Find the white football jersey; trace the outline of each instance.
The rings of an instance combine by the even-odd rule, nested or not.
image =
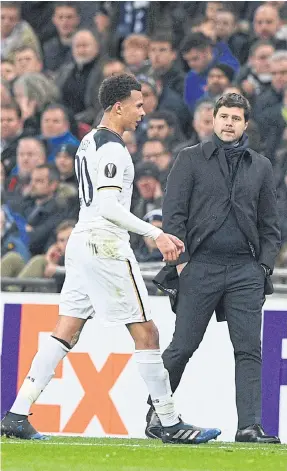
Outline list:
[[[100,191],[105,191],[109,189],[119,189],[118,196],[118,202],[130,211],[131,200],[133,188],[134,172],[134,166],[130,155],[121,136],[107,128],[101,127],[91,131],[83,138],[77,152],[75,159],[75,169],[79,185],[80,211],[79,216],[79,220],[74,230],[76,232],[91,229],[103,229],[116,234],[125,238],[128,236],[128,232],[99,215],[98,195]]]

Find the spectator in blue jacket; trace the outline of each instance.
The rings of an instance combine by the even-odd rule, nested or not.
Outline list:
[[[41,120],[41,130],[42,138],[46,139],[48,150],[48,162],[54,163],[55,158],[56,154],[64,144],[71,144],[79,147],[79,140],[72,134],[71,129],[71,125],[69,116],[68,111],[63,105],[59,104],[52,104],[47,106],[42,115]]]
[[[16,222],[14,219],[7,206],[3,205],[1,209],[1,257],[4,257],[7,253],[15,252],[19,254],[26,263],[27,263],[31,256],[31,255],[27,247],[21,238]]]
[[[218,64],[228,64],[236,73],[240,66],[239,62],[232,54],[227,44],[223,42],[213,45],[212,40],[203,34],[199,32],[197,33],[192,33],[183,40],[180,47],[181,53],[190,70],[187,75],[185,80],[184,97],[185,102],[192,112],[197,101],[205,93],[206,89],[207,76],[210,69]]]

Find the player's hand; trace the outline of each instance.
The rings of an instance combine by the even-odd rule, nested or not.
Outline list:
[[[163,260],[168,262],[169,261],[176,261],[183,250],[184,252],[184,244],[178,239],[176,237],[169,234],[161,233],[157,238],[155,242],[158,248],[162,254],[163,256]]]

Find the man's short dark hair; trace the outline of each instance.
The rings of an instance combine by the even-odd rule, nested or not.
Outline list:
[[[256,40],[251,46],[249,52],[249,58],[252,57],[255,52],[259,47],[266,46],[272,46],[274,49],[275,50],[274,44],[272,41],[266,40]]]
[[[60,173],[56,166],[53,164],[49,164],[47,163],[39,165],[34,169],[48,169],[49,176],[48,174],[49,182],[51,183],[56,181],[60,181]]]
[[[46,111],[55,110],[61,110],[63,113],[67,122],[70,123],[70,119],[69,110],[63,105],[59,103],[50,103],[52,104],[48,104],[44,109],[42,113],[42,117]]]
[[[184,54],[188,52],[192,49],[195,49],[202,50],[212,46],[212,42],[211,39],[200,32],[195,32],[197,33],[192,33],[183,39],[180,45],[180,51],[183,55]]]
[[[113,106],[116,102],[125,100],[131,96],[131,90],[141,91],[141,85],[136,79],[133,75],[127,74],[120,74],[122,75],[107,77],[102,83],[99,90],[99,101],[102,107],[105,111],[109,108]]]
[[[163,110],[161,111],[156,111],[149,114],[148,114],[146,118],[147,122],[149,122],[151,120],[165,120],[169,127],[175,128],[177,124],[178,120],[176,116],[173,112],[167,110]]]
[[[17,9],[20,14],[21,12],[21,6],[20,2],[6,1],[4,2],[2,2],[1,6],[2,10],[4,8],[12,8]]]
[[[65,230],[70,228],[74,228],[76,224],[77,221],[72,219],[68,219],[63,221],[57,226],[55,232],[57,236],[60,232],[61,232]]]
[[[56,8],[60,8],[65,7],[74,9],[77,13],[78,14],[80,13],[80,9],[77,3],[79,2],[69,1],[58,1],[60,2],[55,2],[53,6],[54,8],[54,14],[56,10]]]
[[[170,144],[169,140],[167,139],[163,139],[165,140],[155,137],[154,138],[150,138],[144,141],[142,145],[141,150],[142,150],[146,143],[153,142],[160,142],[163,147],[165,153],[171,153]]]
[[[242,95],[235,93],[229,93],[220,97],[216,102],[214,108],[213,116],[215,117],[221,107],[225,107],[229,108],[233,107],[242,108],[244,111],[244,117],[246,122],[249,121],[249,120],[251,109],[249,101]]]
[[[154,42],[169,43],[173,51],[175,48],[175,40],[172,34],[168,33],[164,31],[158,31],[151,36],[150,41],[150,42]]]
[[[10,110],[14,110],[16,113],[18,118],[20,119],[21,117],[21,110],[19,106],[16,102],[12,101],[11,103],[3,104],[1,106],[1,110],[3,109]]]

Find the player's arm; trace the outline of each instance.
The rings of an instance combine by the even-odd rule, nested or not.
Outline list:
[[[184,244],[175,237],[164,234],[162,230],[138,218],[126,209],[119,201],[119,195],[123,185],[123,178],[125,166],[125,155],[123,155],[121,161],[118,157],[114,158],[103,156],[99,163],[97,184],[99,212],[102,217],[122,228],[128,231],[136,233],[140,235],[150,237],[156,240],[159,249],[166,260],[176,260],[180,254],[184,249]]]

